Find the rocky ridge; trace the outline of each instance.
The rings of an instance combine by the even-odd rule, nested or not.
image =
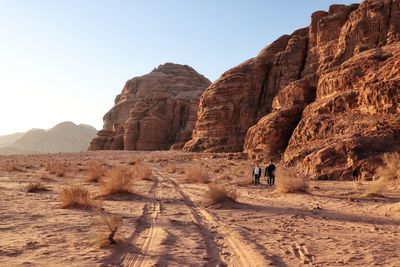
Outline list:
[[[346,5],[332,5],[328,11],[318,11],[313,13],[309,27],[298,30],[290,35],[284,35],[261,51],[257,56],[229,70],[207,88],[201,98],[198,115],[191,140],[185,144],[184,149],[190,151],[224,152],[245,151],[252,157],[266,159],[273,157],[282,157],[286,166],[299,164],[315,177],[321,179],[350,179],[352,169],[361,165],[366,176],[373,170],[379,157],[383,153],[400,149],[400,107],[400,0],[366,0],[360,4]]]
[[[116,97],[114,106],[103,117],[104,125],[102,130],[98,132],[98,136],[92,140],[89,150],[156,150],[174,148],[180,148],[190,139],[196,118],[200,94],[209,86],[210,81],[189,66],[170,63],[165,63],[148,74],[127,81],[120,95]]]
[[[93,126],[82,124],[76,125],[75,123],[67,121],[68,122],[62,122],[47,130],[41,129],[33,129],[26,132],[17,134],[18,138],[11,143],[0,146],[0,154],[30,154],[47,153],[70,152],[79,152],[87,150],[91,139],[95,137],[97,131]]]

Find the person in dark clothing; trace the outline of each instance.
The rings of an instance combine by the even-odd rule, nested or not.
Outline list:
[[[254,186],[258,185],[259,184],[260,184],[261,169],[258,165],[257,163],[256,163],[253,169],[252,175],[254,180]]]
[[[357,181],[360,180],[361,176],[361,166],[357,166],[353,171],[353,173],[352,171],[353,180]]]
[[[275,170],[276,168],[272,161],[273,160],[271,160],[265,170],[265,176],[267,177],[267,181],[270,186],[274,186],[275,180]]]

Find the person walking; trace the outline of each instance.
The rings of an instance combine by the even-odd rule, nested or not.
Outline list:
[[[361,169],[361,165],[358,166],[354,169],[352,173],[353,179],[355,181],[357,181],[361,180],[362,174]]]
[[[261,169],[258,165],[257,162],[254,166],[252,174],[253,176],[254,182],[254,186],[259,185],[260,183]]]
[[[273,160],[270,160],[269,165],[266,167],[265,172],[265,176],[267,177],[267,181],[268,183],[271,187],[274,186],[275,180],[275,170],[276,168],[272,161]]]

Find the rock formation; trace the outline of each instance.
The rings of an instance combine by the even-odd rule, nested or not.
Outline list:
[[[12,143],[4,146],[0,146],[0,154],[27,154],[46,153],[69,152],[78,152],[87,150],[91,139],[95,137],[97,130],[92,126],[83,124],[77,125],[71,122],[62,122],[52,128],[47,130],[41,129],[33,129],[24,133],[19,133],[19,138]]]
[[[247,151],[251,157],[267,158],[282,155],[285,164],[290,165],[299,164],[315,177],[322,179],[350,178],[351,169],[363,164],[363,171],[372,171],[377,158],[384,152],[400,149],[400,106],[400,0],[367,0],[360,4],[331,6],[328,11],[318,11],[312,14],[310,26],[280,38],[262,51],[255,57],[226,72],[206,90],[201,98],[198,116],[191,140],[185,145],[185,149],[191,151]]]
[[[104,125],[102,130],[98,132],[98,136],[92,140],[89,150],[153,150],[175,148],[180,148],[190,139],[196,118],[200,94],[210,85],[210,81],[187,65],[182,65],[167,63],[147,74],[127,81],[120,95],[116,97],[114,107],[103,116]]]

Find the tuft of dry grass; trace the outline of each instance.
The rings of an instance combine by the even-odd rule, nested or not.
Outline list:
[[[169,173],[175,173],[177,169],[176,166],[177,165],[173,163],[169,163],[165,166],[165,170]]]
[[[120,193],[131,193],[131,187],[135,179],[134,178],[133,173],[122,167],[115,167],[106,172],[105,176],[101,178],[99,186],[100,194],[104,196]]]
[[[33,182],[31,181],[28,185],[26,191],[29,193],[34,193],[42,191],[48,191],[47,187],[43,184],[40,182]]]
[[[133,175],[136,180],[148,180],[152,181],[151,177],[152,173],[152,169],[149,166],[141,164],[139,165],[135,165],[131,170],[132,175]]]
[[[3,164],[2,163],[1,170],[2,170],[6,172],[22,172],[24,171],[23,167],[19,164],[15,162],[10,162],[8,161]]]
[[[190,182],[199,183],[209,183],[211,179],[206,168],[200,165],[191,165],[193,166],[189,166],[185,171],[185,177],[186,181]]]
[[[253,185],[254,183],[254,178],[252,178],[252,177],[248,175],[249,176],[245,176],[245,178],[241,179],[237,184],[240,186],[246,186]]]
[[[279,193],[305,193],[309,192],[309,181],[308,183],[309,178],[302,174],[298,172],[297,172],[295,168],[287,168],[285,169],[281,168],[277,168],[276,173],[276,187],[275,191]]]
[[[205,197],[208,205],[210,205],[227,202],[236,202],[238,196],[236,190],[230,189],[229,191],[226,187],[212,183],[208,185],[208,189],[206,192]]]
[[[102,176],[106,173],[106,169],[102,162],[96,161],[89,161],[87,164],[86,168],[87,170],[87,175],[86,180],[89,181],[95,182],[99,181]]]
[[[95,244],[96,244],[101,248],[107,247],[109,245],[116,244],[117,242],[115,236],[120,228],[122,227],[122,219],[120,216],[114,215],[101,215],[99,219],[98,219],[94,222],[95,236]]]
[[[229,182],[233,180],[233,178],[228,172],[225,172],[221,173],[219,176],[218,174],[217,180],[225,182]]]
[[[67,186],[62,188],[61,193],[61,208],[82,208],[97,209],[101,208],[101,206],[100,202],[93,199],[91,197],[89,192],[86,188],[75,185],[71,185],[73,186]]]
[[[53,174],[59,177],[63,177],[65,175],[66,171],[66,166],[62,162],[56,161],[54,162],[49,162],[46,167],[46,170],[49,171],[50,174]]]
[[[393,153],[386,153],[382,156],[383,164],[382,166],[378,167],[376,171],[376,175],[378,179],[372,182],[367,186],[366,191],[366,196],[373,196],[380,193],[385,190],[388,186],[392,185],[394,186],[399,185],[400,181],[400,154],[398,151]]]

